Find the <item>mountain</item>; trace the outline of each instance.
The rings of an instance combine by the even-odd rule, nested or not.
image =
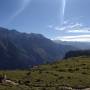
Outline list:
[[[74,51],[69,51],[67,54],[66,52],[65,59],[68,58],[81,56],[86,56],[90,57],[90,50],[78,50]]]
[[[42,64],[45,63],[52,62],[56,60],[61,59],[64,57],[65,53],[69,51],[70,50],[74,50],[75,48],[71,46],[67,45],[57,44],[52,41],[51,40],[44,37],[43,35],[39,34],[31,33],[29,34],[25,33],[21,33],[15,30],[10,30],[3,28],[0,27],[0,63],[1,61],[0,65],[0,69],[11,69],[24,68],[28,68],[34,65]]]
[[[77,48],[83,50],[85,50],[88,49],[86,50],[90,49],[90,42],[78,42],[66,41],[55,40],[54,42],[65,45],[70,45]]]

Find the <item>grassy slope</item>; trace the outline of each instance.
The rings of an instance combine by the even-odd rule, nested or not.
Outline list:
[[[10,86],[0,85],[0,90],[61,90],[56,88],[59,88],[61,86],[69,86],[75,88],[79,87],[81,88],[86,87],[90,87],[90,57],[75,57],[77,58],[73,58],[65,60],[58,62],[57,62],[53,64],[42,65],[35,69],[31,69],[30,71],[0,71],[0,73],[6,73],[7,77],[10,79],[16,81],[14,82],[20,81],[21,85],[17,86],[12,86],[12,85]]]

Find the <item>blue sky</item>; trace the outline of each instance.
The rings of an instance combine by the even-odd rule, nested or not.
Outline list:
[[[11,29],[15,29],[21,32],[25,32],[30,33],[30,32],[43,34],[45,36],[51,39],[57,39],[65,41],[90,41],[90,0],[0,0],[0,26],[5,27]]]

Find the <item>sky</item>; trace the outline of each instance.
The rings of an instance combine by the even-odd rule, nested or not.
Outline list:
[[[10,29],[15,29],[21,32],[32,33],[37,33],[42,34],[48,38],[55,40],[70,41],[79,41],[90,42],[90,0],[0,0],[0,26],[3,27]]]

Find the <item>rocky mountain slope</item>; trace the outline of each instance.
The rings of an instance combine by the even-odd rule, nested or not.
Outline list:
[[[54,60],[58,60],[63,58],[66,52],[68,52],[68,51],[76,49],[76,48],[73,47],[68,45],[57,44],[52,41],[51,40],[44,37],[43,35],[39,34],[32,33],[28,34],[24,33],[21,33],[15,30],[9,30],[4,28],[0,28],[0,63],[1,61],[0,65],[0,69],[9,69],[24,68],[28,68],[34,65],[42,64],[44,63],[53,62]]]

